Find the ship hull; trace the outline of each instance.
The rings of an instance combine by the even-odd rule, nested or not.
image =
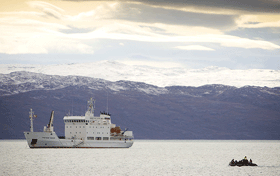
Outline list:
[[[59,139],[55,132],[24,132],[27,142],[30,148],[128,148],[132,146],[133,144],[133,140],[92,140],[72,139]]]

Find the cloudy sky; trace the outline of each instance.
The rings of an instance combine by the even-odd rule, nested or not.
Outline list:
[[[39,1],[17,0],[0,0],[0,64],[53,64],[93,62],[103,60],[114,60],[134,64],[144,64],[168,67],[183,66],[189,68],[201,68],[212,66],[227,67],[233,69],[280,69],[280,0],[200,0],[174,0],[170,1],[164,0],[133,0],[129,1],[123,0],[101,1],[79,0],[75,1],[69,0],[61,1],[57,0]]]

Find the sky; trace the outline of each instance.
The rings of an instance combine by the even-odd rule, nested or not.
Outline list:
[[[85,63],[107,60],[119,61],[128,64],[148,65],[158,67],[171,67],[202,68],[211,66],[226,67],[232,69],[269,69],[280,70],[280,0],[274,0],[190,0],[133,0],[129,1],[123,0],[110,1],[78,0],[53,0],[39,1],[17,0],[0,0],[0,64],[52,64]]]

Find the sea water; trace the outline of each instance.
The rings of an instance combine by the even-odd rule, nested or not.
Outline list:
[[[30,149],[25,140],[0,140],[0,175],[95,175],[99,176],[114,175],[140,176],[145,175],[223,175],[280,175],[280,141],[257,141],[235,140],[139,140],[135,140],[134,144],[131,148],[125,149]],[[246,166],[241,167],[235,166],[229,166],[228,164],[232,159],[241,160],[246,156],[259,166],[254,167]]]

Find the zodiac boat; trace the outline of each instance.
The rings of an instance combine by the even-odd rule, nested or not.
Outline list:
[[[257,166],[257,164],[250,162],[246,159],[241,159],[243,160],[237,161],[232,160],[229,164],[229,166],[240,166],[238,167],[243,166]]]

